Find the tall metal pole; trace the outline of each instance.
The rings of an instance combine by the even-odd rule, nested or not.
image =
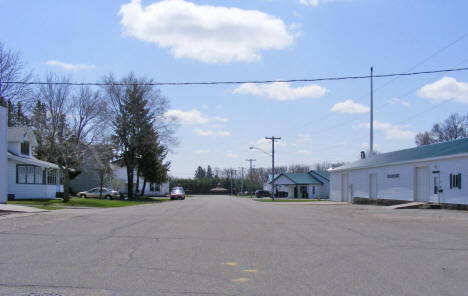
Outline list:
[[[252,182],[252,168],[253,170],[252,163],[254,161],[256,161],[256,159],[248,159],[245,161],[249,161],[250,163],[249,180],[250,178],[251,184]],[[252,190],[248,190],[250,191],[250,198],[252,198]]]
[[[370,84],[371,82],[370,89],[371,87],[370,93],[371,91],[370,100],[370,144],[369,157],[372,157],[373,155],[373,112],[373,67],[371,67],[370,72]]]
[[[240,191],[242,196],[243,192],[244,176],[244,167],[241,167],[241,189]]]
[[[275,186],[275,177],[274,160],[274,144],[275,140],[280,140],[281,138],[282,137],[277,137],[274,136],[270,137],[265,137],[265,139],[273,141],[272,142],[272,181],[271,196],[272,200],[274,200]]]

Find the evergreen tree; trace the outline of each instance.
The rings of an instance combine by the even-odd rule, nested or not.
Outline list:
[[[48,127],[47,108],[46,104],[38,100],[32,112],[31,123],[33,127],[37,143],[38,144],[34,151],[35,157],[42,160],[46,160],[48,152],[47,151],[47,141]]]
[[[212,179],[214,176],[213,177],[213,172],[211,167],[209,164],[206,170],[206,178]]]
[[[202,179],[206,177],[206,172],[204,168],[200,166],[198,166],[197,170],[195,172],[195,179]]]

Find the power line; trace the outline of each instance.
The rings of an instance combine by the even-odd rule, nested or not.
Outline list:
[[[29,85],[51,85],[86,86],[129,86],[133,85],[154,86],[179,86],[202,85],[227,85],[244,84],[248,83],[253,84],[283,83],[304,82],[336,81],[345,80],[367,79],[371,77],[370,75],[362,75],[360,76],[352,76],[330,77],[323,78],[301,79],[271,80],[232,81],[219,81],[197,82],[160,82],[138,83],[121,83],[91,82],[51,82],[35,81],[31,82],[19,81],[7,81],[2,83],[6,84]],[[413,72],[399,73],[383,74],[373,75],[373,78],[383,78],[420,75],[442,73],[466,71],[468,67],[462,68],[442,69]]]

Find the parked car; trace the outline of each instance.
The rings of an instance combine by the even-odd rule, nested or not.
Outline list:
[[[270,197],[271,197],[271,195],[269,191],[263,190],[257,190],[255,191],[255,195],[257,198]]]
[[[102,188],[102,196],[100,193],[100,188],[93,188],[89,190],[77,193],[77,196],[81,198],[100,198],[101,196],[107,199],[117,199],[120,197],[120,193],[114,190],[107,188]]]
[[[181,187],[173,187],[171,190],[170,195],[170,199],[172,200],[179,199],[184,200],[185,198],[185,192],[183,188]]]

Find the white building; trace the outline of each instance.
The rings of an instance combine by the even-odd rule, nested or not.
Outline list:
[[[31,129],[26,127],[8,127],[8,173],[8,195],[17,199],[51,199],[56,198],[56,192],[63,192],[63,187],[61,184],[61,176],[59,167],[55,164],[39,160],[32,156],[32,152],[37,143],[34,135]]]
[[[128,193],[127,184],[127,171],[126,167],[113,166],[112,169],[113,173],[112,182],[112,187],[113,189],[125,194]],[[147,182],[146,185],[144,195],[149,196],[161,196],[169,194],[169,182],[165,182],[160,184],[151,183]],[[140,176],[139,181],[138,191],[140,192],[142,191],[144,179]],[[134,180],[133,184],[136,189],[136,174],[134,174]]]
[[[307,173],[283,173],[276,176],[275,181],[276,192],[287,192],[287,198],[328,198],[329,194],[329,173],[324,171],[311,171]],[[271,180],[268,187],[271,188]]]
[[[7,115],[7,109],[1,106],[2,99],[0,96],[0,204],[7,202],[7,180],[8,182],[7,173]]]
[[[415,201],[456,204],[468,204],[468,182],[466,177],[468,173],[468,138],[381,154],[330,170],[330,199],[337,201],[352,202],[354,198],[387,199],[392,200]]]

